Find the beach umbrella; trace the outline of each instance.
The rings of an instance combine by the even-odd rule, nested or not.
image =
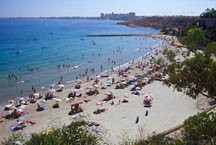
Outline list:
[[[100,88],[100,86],[98,85],[94,85],[95,88]]]
[[[25,99],[26,98],[22,97],[18,99],[21,101],[24,101]]]
[[[74,93],[78,91],[78,89],[73,89],[72,88],[71,93]]]
[[[53,98],[54,101],[58,102],[62,102],[62,99],[57,98]]]
[[[54,93],[52,92],[56,92],[56,90],[54,89],[49,89],[49,92]]]
[[[137,78],[133,75],[129,75],[131,76],[128,76],[128,78],[133,79]]]
[[[112,95],[112,93],[110,92],[105,92],[105,95]]]
[[[14,100],[9,100],[8,103],[14,103]]]
[[[125,93],[124,98],[128,98],[128,94],[126,94]]]
[[[53,87],[57,84],[51,84],[50,87]]]
[[[59,84],[58,87],[62,88],[66,87],[62,84]]]
[[[25,104],[26,102],[27,101],[23,100],[22,99],[21,104]]]
[[[37,98],[39,98],[40,94],[38,93],[34,93],[33,96]]]
[[[122,85],[126,85],[128,83],[124,82],[121,82]]]
[[[113,91],[111,90],[107,92],[106,91],[105,95],[112,95],[113,93]]]
[[[81,83],[82,81],[83,80],[77,79],[76,82]]]
[[[79,101],[81,102],[76,102],[70,105],[72,106],[79,105],[83,103],[83,101]]]
[[[6,107],[4,108],[10,108],[14,105],[10,104],[8,104],[4,106]]]
[[[141,88],[139,87],[134,88],[137,90],[141,90]]]
[[[41,89],[45,89],[45,87],[41,87]]]
[[[21,123],[25,121],[25,119],[21,117],[19,117],[17,121],[19,123]]]
[[[91,86],[86,87],[89,89],[93,89],[95,87]]]
[[[23,112],[23,109],[22,108],[18,108],[17,111],[19,112]]]
[[[144,100],[147,101],[151,101],[153,98],[151,93],[149,92],[144,95]]]
[[[101,106],[103,106],[104,103],[102,102],[97,102],[96,105]]]

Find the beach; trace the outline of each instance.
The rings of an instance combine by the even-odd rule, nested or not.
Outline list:
[[[54,109],[52,107],[56,100],[52,100],[42,101],[43,98],[37,101],[41,106],[46,106],[46,110],[36,113],[37,103],[27,105],[23,105],[23,110],[28,113],[22,117],[27,121],[31,121],[36,124],[27,123],[25,128],[18,131],[27,137],[32,133],[37,133],[52,128],[60,127],[63,125],[67,125],[76,120],[82,119],[100,124],[96,129],[97,129],[99,133],[104,134],[104,139],[109,144],[117,144],[123,140],[121,139],[127,137],[133,139],[137,139],[141,137],[146,137],[154,132],[159,133],[164,131],[184,122],[185,119],[202,111],[202,109],[197,106],[197,100],[193,99],[181,92],[177,92],[172,86],[168,87],[159,79],[154,79],[150,82],[156,71],[152,71],[153,69],[154,59],[163,58],[168,62],[164,55],[162,53],[166,46],[177,52],[177,59],[183,59],[182,52],[178,52],[178,47],[174,44],[177,38],[171,36],[153,35],[150,37],[160,39],[164,41],[163,48],[158,49],[154,49],[151,53],[136,60],[128,63],[130,65],[120,68],[116,68],[112,71],[108,71],[97,76],[93,76],[89,81],[83,80],[77,80],[77,83],[64,87],[62,92],[53,92],[53,95],[59,99],[59,108]],[[149,81],[139,89],[139,95],[132,94],[131,90],[134,86],[133,82],[122,89],[115,89],[117,84],[121,84],[123,82],[127,82],[134,79],[138,75],[142,75],[149,72],[152,72],[143,79]],[[0,140],[11,135],[10,126],[17,124],[16,119],[10,120],[2,118],[3,122],[0,123],[0,127],[1,133]],[[71,109],[71,104],[81,101],[82,112],[72,116],[68,114]],[[67,101],[68,95],[74,88],[76,84],[80,84],[82,87],[76,90],[76,94],[82,94],[82,97],[76,97]],[[146,93],[150,92],[153,98],[151,107],[144,107],[143,101]],[[89,86],[97,88],[100,94],[89,96],[85,93],[89,91]],[[113,98],[108,101],[101,101],[107,97],[107,93],[111,93]],[[98,114],[92,112],[103,107],[104,111]],[[8,111],[0,111],[1,116],[7,115]],[[101,86],[106,86],[106,88],[102,90]],[[122,75],[119,70],[124,70]],[[99,82],[95,84],[97,78]],[[103,77],[104,73],[108,76]],[[163,71],[161,68],[158,72]],[[112,83],[113,78],[116,80]],[[126,98],[127,102],[123,102]]]

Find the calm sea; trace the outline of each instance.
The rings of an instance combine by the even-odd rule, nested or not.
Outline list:
[[[159,29],[143,28],[131,28],[117,24],[117,21],[103,20],[63,19],[0,19],[0,102],[13,98],[24,96],[30,93],[33,86],[37,91],[46,90],[52,84],[56,84],[62,79],[63,83],[68,83],[83,74],[88,68],[88,75],[90,76],[100,72],[126,63],[132,60],[142,56],[149,52],[151,48],[159,47],[160,41],[149,38],[139,37],[87,37],[87,35],[98,34],[154,34],[159,32]],[[93,68],[95,68],[95,73],[90,71]]]

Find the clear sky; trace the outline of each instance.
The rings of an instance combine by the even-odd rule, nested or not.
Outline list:
[[[0,17],[40,17],[58,16],[56,17],[63,16],[99,16],[101,12],[108,13],[114,12],[117,13],[121,13],[136,12],[136,14],[140,16],[165,15],[190,15],[197,16],[201,13],[207,8],[216,8],[216,0],[0,0]]]

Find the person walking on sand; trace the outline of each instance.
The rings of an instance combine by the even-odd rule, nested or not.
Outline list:
[[[112,80],[112,84],[116,83],[115,82],[115,78],[113,76]]]
[[[148,116],[148,110],[146,110],[145,116]]]
[[[135,121],[136,125],[139,121],[139,116],[136,117],[136,123]]]

